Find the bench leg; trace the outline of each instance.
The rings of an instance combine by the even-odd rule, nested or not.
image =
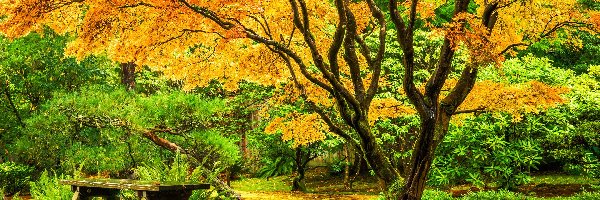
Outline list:
[[[137,194],[140,199],[151,200],[188,200],[189,198],[192,194],[192,190],[180,190],[176,191],[163,191],[159,192],[151,191],[137,191]]]
[[[96,188],[87,187],[73,186],[72,186],[72,190],[74,193],[72,200],[90,200],[94,197],[101,197],[107,200],[117,200],[119,199],[118,195],[120,191],[119,189]]]

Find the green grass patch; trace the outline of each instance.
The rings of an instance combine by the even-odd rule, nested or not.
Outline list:
[[[292,178],[285,176],[278,176],[267,179],[263,178],[249,178],[233,181],[231,182],[231,186],[234,190],[245,191],[291,191],[291,184]]]
[[[550,175],[538,175],[532,176],[532,180],[531,183],[538,184],[577,184],[586,185],[588,184],[593,185],[600,184],[600,179],[597,179],[589,177],[576,175],[553,174],[552,174],[548,174]]]

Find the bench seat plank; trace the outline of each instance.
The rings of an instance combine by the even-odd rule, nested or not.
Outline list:
[[[110,188],[117,189],[125,189],[141,191],[161,191],[184,190],[210,189],[210,184],[179,183],[175,183],[152,181],[142,181],[126,179],[82,179],[80,180],[61,180],[60,183],[68,185],[88,187]]]
[[[152,181],[142,181],[126,179],[81,179],[79,180],[60,180],[60,183],[66,185],[71,185],[72,189],[74,193],[73,200],[88,200],[94,197],[103,197],[104,199],[111,200],[118,199],[117,196],[121,189],[135,190],[139,198],[144,198],[148,200],[177,200],[175,199],[187,200],[191,195],[193,190],[200,189],[210,189],[210,184],[179,183],[175,183]]]

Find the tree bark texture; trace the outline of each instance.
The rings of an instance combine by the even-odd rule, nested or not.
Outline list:
[[[136,84],[135,75],[136,66],[134,62],[130,62],[126,63],[122,63],[120,64],[121,72],[121,83],[127,88],[125,89],[129,91],[134,89]]]

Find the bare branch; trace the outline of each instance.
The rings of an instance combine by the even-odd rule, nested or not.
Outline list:
[[[452,114],[455,115],[461,114],[476,113],[480,113],[484,111],[485,111],[486,108],[484,107],[480,107],[475,109],[463,110],[456,111]]]
[[[121,9],[128,8],[133,8],[141,6],[147,7],[156,8],[154,5],[147,3],[143,2],[139,2],[134,4],[129,4],[117,7]]]

